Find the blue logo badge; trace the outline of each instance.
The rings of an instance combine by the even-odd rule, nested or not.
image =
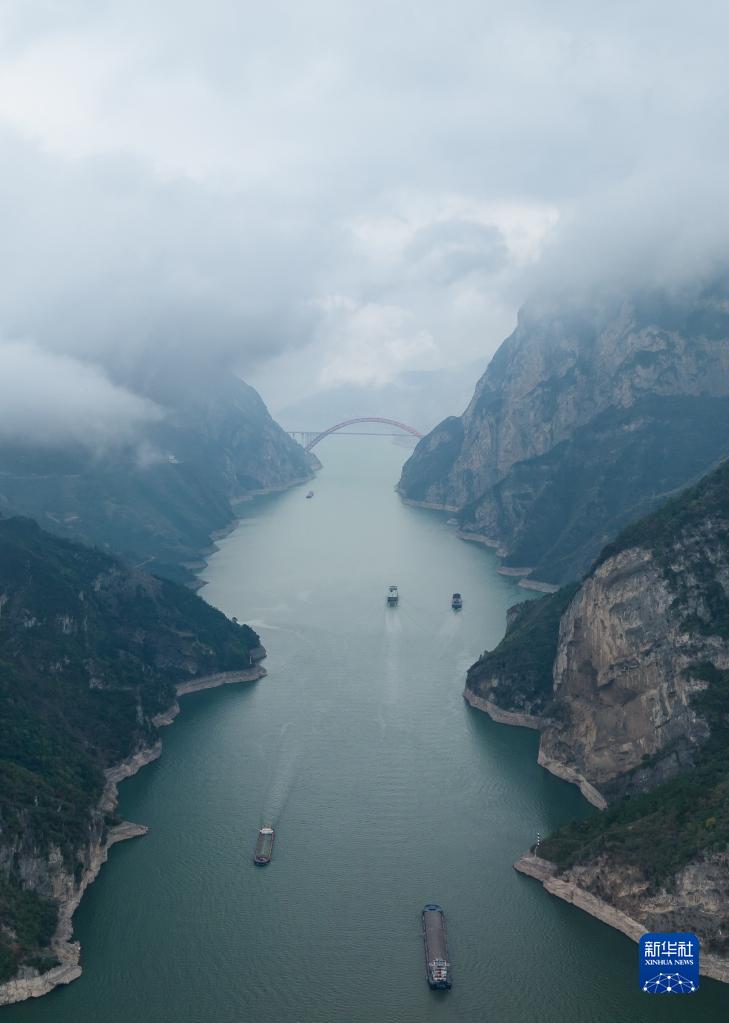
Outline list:
[[[641,938],[639,944],[639,979],[640,987],[643,992],[655,994],[682,994],[695,992],[699,986],[699,940],[694,933],[646,933]]]

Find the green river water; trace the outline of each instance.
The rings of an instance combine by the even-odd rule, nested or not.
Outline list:
[[[325,467],[313,484],[315,499],[305,500],[307,486],[251,502],[204,572],[204,598],[259,630],[269,651],[267,678],[255,684],[230,686],[184,698],[182,716],[165,732],[163,757],[121,786],[121,814],[150,826],[148,837],[118,845],[76,914],[76,933],[83,945],[83,977],[43,999],[2,1009],[2,1023],[378,1023],[448,1021],[511,1023],[627,1023],[658,1020],[729,1020],[729,988],[706,980],[694,996],[646,996],[637,991],[636,945],[618,933],[545,893],[537,882],[516,874],[510,865],[537,837],[573,817],[593,812],[577,791],[537,767],[537,733],[496,725],[461,699],[465,671],[482,649],[495,645],[504,632],[506,608],[527,594],[498,573],[493,553],[459,541],[440,513],[403,506],[392,489],[407,451],[384,438],[332,437],[319,448]],[[431,992],[426,986],[419,913],[428,901],[438,901],[446,910],[454,983],[451,992]],[[259,826],[268,821],[277,827],[273,862],[263,869],[250,862]],[[387,610],[384,596],[390,582],[400,585],[401,606]],[[465,595],[462,613],[450,611],[450,593],[458,589]]]

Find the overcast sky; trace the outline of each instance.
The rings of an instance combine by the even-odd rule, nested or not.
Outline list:
[[[230,365],[258,387],[273,410],[318,390],[352,384],[389,385],[402,373],[486,361],[514,325],[517,306],[530,294],[610,280],[623,289],[644,283],[688,284],[713,271],[723,257],[729,228],[727,4],[706,2],[536,2],[327,0],[250,3],[243,0],[1,0],[0,25],[0,433],[59,436],[79,429],[68,409],[80,401],[84,435],[129,430],[160,411],[139,396],[149,363],[188,371]]]

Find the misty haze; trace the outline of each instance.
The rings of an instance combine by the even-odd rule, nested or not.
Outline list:
[[[617,2],[604,10],[577,4],[307,2],[5,0],[0,9],[0,997],[3,1023],[244,1023],[327,1023],[713,1021],[729,1018],[729,139],[728,11],[720,4]]]

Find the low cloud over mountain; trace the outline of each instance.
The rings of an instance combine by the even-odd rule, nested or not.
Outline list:
[[[2,359],[17,361],[20,341],[37,372],[36,394],[13,414],[31,436],[56,433],[56,423],[69,419],[94,363],[114,396],[82,411],[83,435],[97,429],[102,444],[117,412],[123,432],[153,412],[126,392],[145,397],[149,373],[187,379],[232,368],[254,381],[278,408],[324,388],[358,385],[387,386],[404,373],[450,368],[489,356],[513,325],[517,308],[530,294],[590,288],[602,281],[620,289],[659,283],[681,288],[714,272],[724,259],[727,96],[722,84],[729,13],[717,4],[690,20],[684,4],[618,3],[602,12],[569,0],[549,8],[530,0],[500,10],[465,0],[447,9],[431,2],[411,7],[316,0],[304,7],[282,1],[256,7],[224,1],[122,5],[76,0],[59,6],[10,0],[0,13],[0,344],[14,346]],[[58,355],[72,357],[51,389],[44,382]]]

